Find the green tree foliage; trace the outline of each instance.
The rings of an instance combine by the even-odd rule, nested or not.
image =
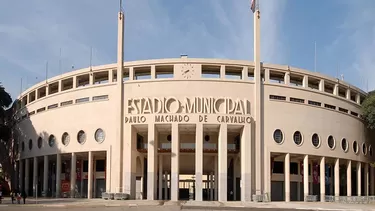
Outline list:
[[[366,122],[367,127],[371,130],[374,130],[375,128],[375,91],[372,92],[371,91],[364,101],[362,105],[362,115],[364,119]]]

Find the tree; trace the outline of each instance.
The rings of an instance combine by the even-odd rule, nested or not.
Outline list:
[[[370,92],[364,101],[362,105],[362,115],[366,123],[368,129],[373,130],[375,130],[375,91],[371,91],[373,92]]]

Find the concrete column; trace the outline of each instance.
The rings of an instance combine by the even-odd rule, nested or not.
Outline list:
[[[304,201],[306,201],[306,198],[309,194],[309,183],[308,166],[308,155],[305,155],[303,162],[303,167],[304,173],[303,177],[304,187]]]
[[[285,179],[284,183],[285,187],[285,200],[286,202],[290,202],[290,155],[288,152],[285,156],[284,167],[284,173]]]
[[[70,195],[72,199],[73,198],[75,197],[76,189],[76,161],[77,163],[76,158],[76,153],[73,152],[71,155],[71,165],[70,182],[71,180],[70,187],[70,193],[71,191]]]
[[[228,152],[227,145],[227,125],[225,124],[221,124],[220,126],[219,137],[218,142],[219,140],[218,147],[218,158],[219,156],[218,163],[219,161],[218,168],[219,176],[218,180],[219,184],[218,191],[219,191],[218,196],[218,200],[221,201],[227,201],[227,167],[228,169],[227,162],[227,150]]]
[[[338,96],[339,94],[339,86],[340,85],[336,84],[334,86],[334,95]]]
[[[248,81],[246,80],[248,80],[248,68],[246,65],[244,68],[243,66],[242,75],[242,80]]]
[[[364,176],[365,181],[364,182],[365,192],[365,196],[369,196],[369,164],[367,163],[365,163],[364,170],[365,178]]]
[[[335,196],[340,196],[340,181],[339,177],[340,179],[339,164],[339,160],[338,157],[335,161],[334,170],[334,185],[335,183],[334,190]]]
[[[266,68],[265,70],[264,68],[265,78],[264,76],[264,81],[265,83],[269,83],[270,79],[270,70]]]
[[[156,200],[157,198],[157,182],[156,184],[157,178],[157,152],[158,146],[156,134],[156,129],[154,124],[149,124],[148,127],[148,143],[147,148],[148,146],[147,157],[147,163],[148,161],[147,168],[147,199],[150,200]]]
[[[45,155],[44,157],[44,161],[43,165],[44,163],[43,172],[43,191],[45,195],[45,197],[48,191],[48,163],[49,165],[48,155]]]
[[[164,174],[164,199],[167,200],[168,198],[168,174],[166,171]]]
[[[225,79],[225,65],[221,65],[220,70],[220,77],[221,79]]]
[[[113,70],[109,70],[108,73],[108,83],[112,83],[113,81]]]
[[[375,174],[374,167],[370,166],[370,181],[371,179],[370,186],[370,194],[371,196],[375,195]],[[20,167],[22,167],[21,164]]]
[[[196,127],[196,136],[195,138],[196,142],[195,147],[196,145],[195,154],[195,201],[203,201],[203,151],[203,124],[197,122]]]
[[[86,198],[90,199],[92,198],[92,194],[93,178],[93,153],[94,152],[90,151],[88,153],[88,186],[87,184],[88,189],[87,194],[88,192],[88,197]]]
[[[71,79],[73,79],[72,83],[73,89],[77,88],[77,76],[73,76],[73,78]]]
[[[59,80],[58,83],[58,92],[61,92],[62,90],[62,80]]]
[[[352,194],[352,181],[351,183],[352,177],[352,167],[351,160],[348,160],[347,163],[347,196],[351,196]]]
[[[209,177],[210,185],[210,200],[213,201],[214,199],[214,185],[213,181],[214,183],[213,178],[214,174],[215,173],[211,172]]]
[[[112,177],[111,172],[112,172],[111,167],[111,159],[112,149],[112,145],[110,145],[106,152],[106,173],[105,171],[106,177],[106,191],[110,193],[111,193],[113,189],[111,187],[111,175]]]
[[[159,200],[163,200],[163,196],[162,198],[163,192],[163,180],[164,182],[163,173],[163,155],[161,155],[163,154],[159,155],[159,177],[158,175],[159,189],[158,193],[159,197],[158,196]]]
[[[356,95],[356,103],[359,104],[360,104],[360,94],[358,92]]]
[[[179,161],[180,147],[179,132],[179,128],[178,124],[172,124],[172,136],[171,163],[171,200],[174,201],[178,201],[179,199]]]
[[[350,100],[351,94],[350,88],[348,87],[347,86],[346,93],[346,99]]]
[[[123,182],[122,186],[123,188],[121,192],[129,194],[131,199],[135,199],[136,197],[136,179],[135,175],[136,157],[135,152],[134,154],[136,144],[135,143],[137,139],[137,134],[136,130],[133,126],[129,124],[125,124],[124,127],[125,127],[124,136],[124,140],[125,146],[124,144],[123,154],[124,160],[122,161],[123,175]],[[112,183],[114,183],[115,178],[111,179]],[[113,163],[114,161],[118,159],[113,159]]]
[[[324,92],[325,90],[325,86],[324,79],[321,79],[319,82],[319,91]]]
[[[359,162],[357,162],[357,196],[361,196],[361,163]]]
[[[37,172],[38,168],[38,161],[37,157],[34,157],[33,160],[33,196],[35,197],[37,193],[37,186],[38,170]]]
[[[90,72],[89,77],[89,85],[93,85],[94,83],[94,79],[93,72]]]
[[[249,153],[252,149],[251,148],[251,126],[248,124],[243,126],[243,128],[241,132],[241,144],[240,142],[241,157],[241,201],[251,201],[252,188],[251,185],[251,175],[251,155],[253,154]]]
[[[323,202],[325,201],[325,157],[322,157],[320,161],[320,201]]]
[[[305,88],[308,88],[308,75],[304,75],[303,78],[302,86]]]
[[[285,72],[284,79],[284,81],[285,85],[289,85],[290,83],[290,72]]]
[[[56,157],[57,158],[56,161],[56,198],[59,198],[61,193],[61,154],[57,154]]]
[[[29,193],[29,186],[30,188],[29,184],[30,170],[30,161],[27,157],[27,159],[25,159],[25,186],[24,184],[25,188],[25,191],[28,195]]]

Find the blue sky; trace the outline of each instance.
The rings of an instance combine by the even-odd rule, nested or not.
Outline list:
[[[23,89],[45,79],[46,62],[48,61],[49,77],[60,74],[59,61],[60,47],[62,51],[62,72],[70,71],[73,64],[76,69],[89,66],[91,46],[93,50],[92,65],[97,65],[116,62],[117,14],[119,4],[117,0],[34,0],[22,1],[0,0],[0,81],[15,99],[20,92],[23,77]],[[285,64],[314,71],[314,42],[317,42],[317,71],[335,77],[338,69],[347,81],[367,91],[367,79],[369,89],[375,89],[375,0],[260,0],[261,16],[261,25],[262,61],[269,63]],[[249,8],[251,0],[123,0],[125,15],[125,61],[162,58],[176,58],[183,53],[195,58],[220,58],[253,60],[253,17]]]

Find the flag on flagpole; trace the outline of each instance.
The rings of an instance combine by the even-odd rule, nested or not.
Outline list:
[[[255,12],[256,4],[256,0],[251,0],[251,9],[254,14]]]

